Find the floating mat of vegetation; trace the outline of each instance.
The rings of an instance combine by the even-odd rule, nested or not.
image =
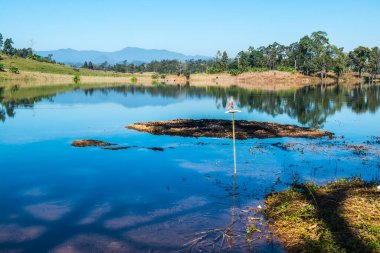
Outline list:
[[[228,138],[232,138],[232,124],[230,120],[210,119],[192,120],[194,119],[177,119],[175,120],[137,123],[125,126],[126,128],[158,135],[182,136],[187,137],[205,137]],[[312,138],[318,138],[326,136],[332,137],[334,135],[331,132],[296,126],[297,125],[290,125],[266,122],[238,120],[239,121],[235,121],[236,139],[263,138],[289,137]]]
[[[116,144],[114,144],[102,141],[89,139],[85,139],[83,140],[75,140],[72,142],[72,146],[77,147],[86,147],[93,146],[106,147],[111,146]]]
[[[278,237],[283,242],[285,249],[290,252],[380,252],[380,191],[376,184],[365,183],[361,180],[354,180],[352,181],[343,181],[331,183],[323,187],[308,183],[302,184],[296,184],[292,188],[285,191],[268,195],[265,202],[266,206],[264,212],[270,226]]]
[[[85,139],[83,140],[74,140],[71,145],[74,147],[81,147],[79,148],[88,147],[102,147],[102,149],[107,150],[124,150],[132,148],[137,148],[146,149],[154,151],[164,151],[164,148],[158,147],[149,147],[129,146],[121,146],[117,144],[114,144],[98,140],[89,139]]]

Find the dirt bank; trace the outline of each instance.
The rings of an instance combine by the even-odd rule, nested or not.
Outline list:
[[[233,85],[250,89],[273,90],[283,90],[293,88],[299,88],[320,83],[320,78],[316,77],[306,76],[299,73],[294,73],[279,71],[267,71],[263,72],[249,72],[234,76],[227,73],[211,74],[192,74],[189,80],[182,76],[172,75],[165,75],[165,78],[152,79],[152,73],[119,74],[114,73],[115,76],[92,76],[80,75],[80,83],[84,84],[88,83],[129,84],[133,83],[143,85],[184,85],[188,83],[193,86],[199,86],[203,87],[208,86],[228,87]],[[0,85],[7,86],[15,85],[24,86],[61,85],[68,84],[73,84],[73,75],[45,73],[28,71],[20,71],[20,74],[0,73]],[[341,83],[355,83],[362,82],[362,79],[358,79],[351,75],[346,75],[347,77]],[[329,77],[326,81],[327,85],[337,82],[334,78]]]
[[[125,126],[126,128],[158,135],[165,135],[191,137],[205,137],[228,138],[232,138],[232,126],[230,120],[226,120],[204,119],[200,120],[184,119],[178,119],[169,121],[147,122],[137,123]],[[325,136],[332,136],[333,134],[329,132],[300,127],[293,125],[287,125],[274,123],[238,120],[239,121],[235,121],[236,133],[236,138],[242,140],[250,138],[266,138],[289,137],[312,138],[317,138]]]
[[[196,86],[200,86],[206,84],[217,86],[226,86],[235,85],[241,87],[252,88],[257,89],[280,90],[292,88],[298,88],[303,87],[308,85],[319,84],[321,80],[317,77],[313,77],[304,75],[299,73],[293,73],[281,71],[274,71],[254,72],[248,72],[240,74],[236,76],[231,75],[226,73],[214,74],[199,74],[191,75],[190,80],[190,84]],[[337,81],[333,78],[328,78],[325,83],[334,83]]]

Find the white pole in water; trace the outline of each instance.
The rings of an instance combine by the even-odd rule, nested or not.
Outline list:
[[[231,113],[232,115],[232,126],[233,144],[233,149],[234,167],[234,174],[235,176],[237,172],[236,163],[236,146],[235,129],[235,113],[240,112],[239,110],[235,110],[234,107],[233,101],[233,97],[231,95],[230,101],[228,106],[228,110],[224,113]]]
[[[235,176],[237,172],[236,165],[236,148],[235,131],[235,116],[234,118],[235,112],[232,112],[232,122],[233,138],[233,149],[234,165],[234,174]]]

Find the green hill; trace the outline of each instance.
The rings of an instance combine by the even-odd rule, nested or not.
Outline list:
[[[45,62],[41,62],[36,60],[28,59],[23,58],[14,56],[10,57],[0,53],[0,59],[1,57],[0,64],[4,65],[5,72],[0,72],[0,76],[5,77],[7,72],[9,72],[9,68],[12,66],[17,68],[21,71],[35,72],[56,74],[60,74],[73,75],[77,74],[85,76],[126,76],[126,74],[118,73],[107,71],[102,71],[94,70],[79,68],[74,68],[66,65],[49,63]]]

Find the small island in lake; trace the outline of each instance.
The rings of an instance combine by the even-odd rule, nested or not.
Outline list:
[[[176,120],[149,122],[134,123],[126,126],[126,128],[158,135],[164,135],[190,137],[204,137],[227,138],[232,138],[232,124],[230,120],[212,119],[202,119],[198,120],[190,119],[176,119]],[[334,135],[330,132],[292,125],[264,122],[240,120],[235,121],[236,135],[236,139],[244,140],[251,138],[272,138],[285,137],[308,138],[318,138],[326,136],[331,137]]]

